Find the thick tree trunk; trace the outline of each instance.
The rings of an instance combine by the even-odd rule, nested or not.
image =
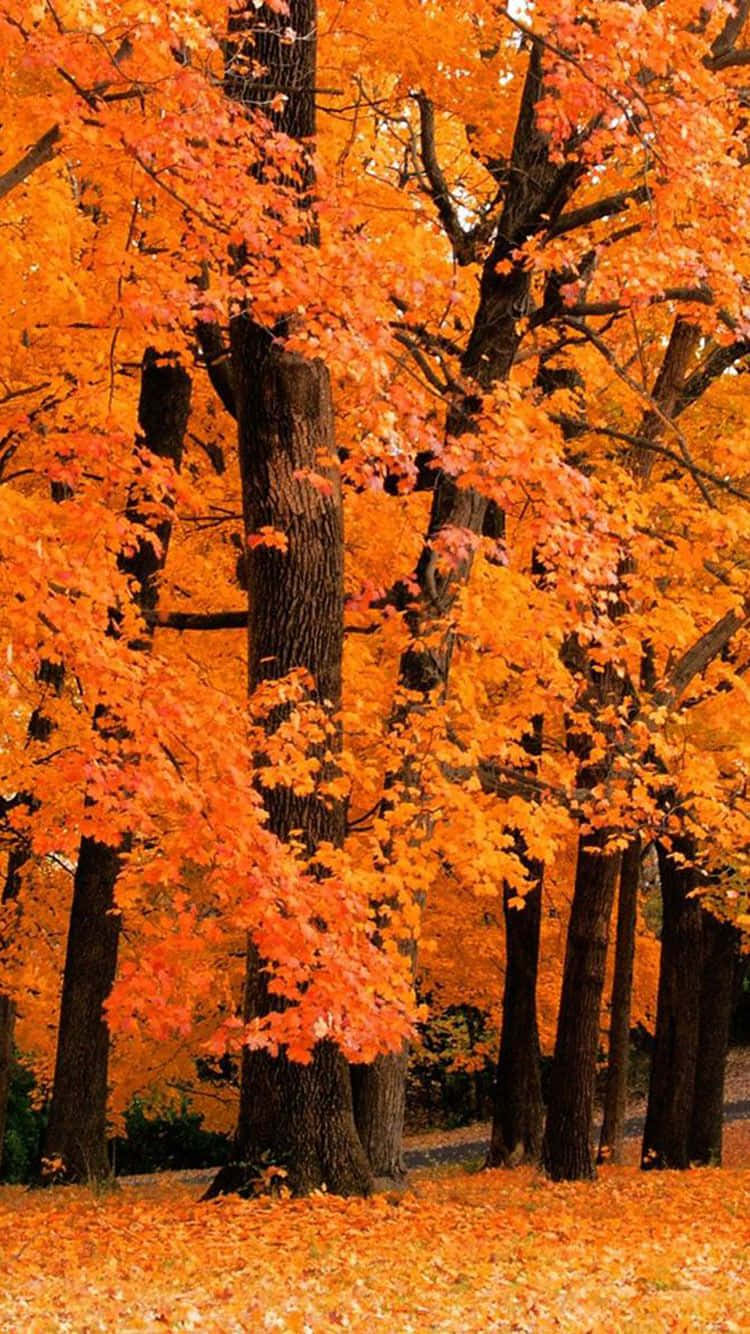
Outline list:
[[[594,1179],[595,1171],[591,1142],[602,992],[604,984],[609,927],[621,856],[601,852],[609,837],[606,830],[581,838],[566,949],[562,989],[544,1145],[544,1160],[549,1175],[555,1180]]]
[[[627,1099],[631,1005],[641,848],[640,837],[635,837],[623,854],[620,875],[608,1060],[603,1123],[597,1161],[622,1163]]]
[[[696,886],[697,874],[692,861],[695,851],[693,839],[683,835],[673,840],[674,853],[686,859],[683,865],[662,847],[658,848],[663,909],[660,970],[655,1038],[641,1164],[643,1168],[687,1168],[690,1160],[689,1145],[698,1052],[700,1013],[700,982],[702,971],[702,910],[698,899],[690,896]]]
[[[724,1091],[726,1060],[733,999],[735,973],[739,952],[739,930],[733,923],[721,921],[704,909],[702,915],[703,951],[699,1033],[693,1106],[688,1145],[688,1156],[691,1163],[720,1166],[722,1158]]]
[[[340,706],[343,635],[343,526],[339,480],[334,466],[329,467],[330,494],[324,494],[304,479],[305,470],[322,471],[321,457],[336,457],[329,373],[323,362],[287,352],[245,315],[232,323],[232,361],[236,392],[245,525],[248,536],[268,525],[285,533],[286,551],[256,545],[250,549],[247,562],[249,605],[249,679],[251,690],[264,681],[303,667],[311,675],[313,699],[332,714]],[[296,1194],[323,1186],[337,1194],[367,1193],[372,1188],[372,1176],[355,1128],[348,1066],[340,1052],[326,1042],[316,1045],[310,1065],[292,1063],[283,1052],[277,1057],[247,1049],[243,1052],[240,1109],[235,1149],[244,1167],[218,1176],[211,1193],[251,1186],[261,1163],[282,1165]],[[315,795],[301,797],[282,786],[263,791],[271,830],[285,842],[293,829],[301,830],[309,858],[322,841],[341,846],[345,829],[343,804]],[[254,947],[248,950],[246,1018],[267,1013],[270,1003]],[[270,724],[281,720],[277,710]]]
[[[509,900],[516,892],[504,886],[504,911],[506,934],[506,964],[501,1039],[495,1087],[492,1132],[487,1163],[489,1167],[537,1163],[541,1156],[544,1109],[542,1097],[536,995],[541,915],[541,879],[543,868],[540,864],[529,868],[539,882],[526,894],[523,908],[509,907]]]
[[[406,1172],[403,1156],[403,1133],[405,1108],[406,1079],[408,1067],[408,1047],[399,1052],[380,1055],[371,1065],[356,1065],[351,1068],[355,1119],[357,1130],[375,1178],[379,1182],[389,1181],[397,1184],[404,1179]]]
[[[245,310],[231,320],[231,378],[237,423],[246,538],[267,526],[286,535],[286,551],[253,545],[245,562],[249,601],[248,676],[251,695],[259,683],[303,668],[312,680],[312,697],[333,716],[340,707],[343,639],[343,525],[338,469],[321,461],[336,458],[329,371],[323,362],[292,354]],[[369,1193],[373,1179],[355,1129],[348,1066],[339,1052],[325,1041],[315,1047],[310,1065],[294,1064],[283,1052],[275,1059],[261,1051],[243,1050],[239,1117],[235,1145],[239,1163],[218,1175],[207,1195],[254,1187],[259,1165],[275,1163],[287,1170],[289,1186],[298,1194],[321,1186],[340,1194]],[[260,107],[280,131],[305,143],[314,137],[317,28],[317,0],[292,0],[283,15],[249,4],[230,17],[225,72],[225,91],[248,108]],[[282,786],[262,791],[271,829],[284,842],[298,829],[314,875],[314,852],[322,840],[341,846],[345,828],[344,806],[315,796],[300,797]],[[262,1016],[278,1000],[268,996],[262,962],[252,941],[248,944],[244,1017]],[[287,183],[298,191],[299,207],[309,216],[308,244],[317,241],[312,195],[313,175],[311,167],[302,181]],[[324,496],[301,475],[301,470],[328,473],[332,493]],[[283,709],[275,710],[268,722],[271,729],[283,718]],[[283,338],[287,321],[281,318],[276,332]]]
[[[98,1180],[108,1176],[107,1112],[109,1036],[103,1010],[116,974],[120,924],[115,911],[115,888],[126,844],[117,849],[87,836],[81,842],[75,876],[63,982],[54,1081],[43,1157],[61,1165],[59,1172],[68,1180]],[[190,406],[191,380],[181,367],[159,363],[155,354],[148,350],[143,362],[139,414],[143,447],[179,468]],[[142,611],[154,610],[157,598],[156,578],[166,559],[171,523],[167,518],[153,528],[158,545],[145,538],[133,554],[120,560],[121,569],[133,577],[133,596]],[[144,523],[136,498],[129,500],[127,514],[133,523]],[[99,711],[94,722],[103,732],[107,729],[107,711]],[[131,646],[136,649],[148,649],[151,637],[145,630],[143,639]]]

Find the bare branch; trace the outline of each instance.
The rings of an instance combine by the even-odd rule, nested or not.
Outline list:
[[[38,168],[51,160],[58,151],[56,146],[61,138],[61,133],[58,125],[54,125],[44,133],[18,162],[0,177],[0,198],[4,197],[24,181]]]
[[[467,232],[461,225],[455,203],[437,156],[435,137],[435,118],[433,102],[421,91],[415,97],[420,117],[420,154],[429,192],[437,210],[441,222],[453,249],[456,262],[461,266],[474,262],[476,258],[476,233]]]
[[[237,415],[235,393],[230,354],[224,342],[220,326],[216,321],[200,320],[196,324],[196,334],[209,379],[221,402],[230,415],[236,419]]]
[[[582,320],[572,317],[564,317],[564,322],[584,335],[597,349],[616,374],[646,405],[650,413],[656,417],[662,425],[675,434],[679,443],[682,457],[694,477],[704,499],[710,507],[715,508],[714,502],[704,483],[696,472],[685,437],[674,421],[664,413],[654,397],[640,386],[621,365],[607,344]]]
[[[750,620],[750,610],[746,605],[742,612],[732,611],[726,613],[685,652],[673,667],[668,678],[668,691],[675,700],[687,689],[696,676],[701,675],[718,656],[730,641],[736,632]],[[657,703],[667,702],[662,691],[656,696]]]
[[[681,453],[643,435],[625,432],[604,426],[592,424],[584,419],[574,418],[564,414],[553,414],[550,419],[562,427],[574,430],[578,434],[589,433],[620,441],[637,450],[646,450],[680,464],[688,473],[709,483],[744,501],[750,502],[750,493],[737,486],[727,478],[686,460]]]
[[[171,629],[178,631],[199,630],[206,631],[247,628],[248,612],[246,608],[239,610],[230,610],[215,612],[184,612],[174,611],[168,612],[156,610],[152,612],[147,612],[145,617],[147,624],[155,628]]]
[[[706,285],[695,288],[683,287],[666,288],[660,293],[656,293],[649,297],[646,305],[651,306],[671,301],[690,302],[706,305],[714,305],[714,295]],[[627,304],[615,300],[577,304],[566,308],[566,313],[576,316],[607,316],[631,309],[633,308]]]
[[[630,203],[642,203],[650,198],[649,186],[642,185],[632,189],[624,190],[600,200],[562,214],[550,227],[549,235],[555,237],[613,215],[619,214],[627,209]]]

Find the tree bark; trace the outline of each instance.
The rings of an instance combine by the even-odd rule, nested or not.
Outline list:
[[[686,834],[673,839],[673,852],[686,861],[678,860],[660,845],[658,849],[663,909],[662,940],[655,1037],[641,1164],[643,1168],[687,1168],[690,1160],[689,1146],[698,1053],[700,1013],[700,981],[702,973],[702,910],[698,899],[690,897],[697,884],[697,872],[692,862],[695,853],[694,840]]]
[[[596,1176],[591,1144],[602,991],[604,984],[609,927],[620,862],[620,854],[606,854],[602,851],[608,840],[608,831],[598,831],[579,840],[577,869],[567,941],[556,1043],[554,1053],[544,1147],[545,1166],[553,1180],[592,1179]]]
[[[689,1162],[720,1167],[722,1158],[723,1118],[725,1073],[735,976],[739,953],[739,930],[733,923],[719,920],[706,910],[702,910],[702,938],[703,950],[699,1032],[693,1105],[688,1144]]]
[[[285,350],[281,342],[289,322],[282,316],[273,334],[254,322],[248,308],[230,320],[232,403],[237,420],[245,534],[248,539],[265,526],[285,533],[286,551],[253,544],[244,563],[248,588],[248,682],[251,695],[259,683],[303,668],[312,679],[312,696],[332,717],[340,707],[343,639],[343,524],[329,373],[322,359],[309,360]],[[321,1186],[340,1194],[369,1193],[373,1180],[354,1125],[350,1076],[343,1055],[328,1042],[316,1044],[309,1065],[294,1064],[286,1055],[243,1049],[239,1116],[234,1148],[239,1161],[217,1176],[206,1198],[228,1191],[253,1190],[259,1165],[277,1163],[288,1173],[288,1184],[299,1195]],[[316,131],[317,0],[292,0],[284,15],[249,4],[229,19],[224,84],[228,95],[249,108],[259,108],[281,132],[305,144]],[[346,818],[341,802],[298,796],[283,786],[262,790],[272,832],[285,842],[298,829],[314,875],[314,852],[322,840],[342,846]],[[265,1014],[280,1001],[268,994],[264,964],[252,940],[248,943],[244,1011],[246,1020]],[[299,208],[310,217],[305,242],[317,242],[311,163],[301,180],[286,182],[297,191]],[[326,496],[297,474],[302,470],[327,473],[332,492]],[[283,709],[276,709],[267,723],[271,730],[283,717]]]
[[[120,867],[119,850],[85,837],[81,842],[75,876],[62,993],[54,1083],[43,1157],[50,1162],[60,1160],[61,1170],[68,1180],[100,1180],[109,1175],[107,1132],[107,1110],[109,1035],[102,1008],[114,981],[120,925],[114,913],[114,888]]]
[[[75,876],[63,982],[54,1080],[43,1158],[62,1165],[53,1175],[70,1180],[100,1180],[109,1175],[107,1115],[109,1036],[103,1009],[116,973],[120,925],[115,906],[115,887],[128,840],[119,849],[87,836],[81,840]],[[150,349],[144,357],[138,415],[142,433],[141,446],[160,458],[169,459],[179,470],[190,405],[191,379],[180,366],[161,364]],[[146,536],[132,555],[120,559],[120,569],[133,577],[132,595],[143,612],[154,609],[158,595],[156,577],[165,563],[172,523],[166,518],[148,531],[158,538],[158,549]],[[127,514],[133,523],[144,524],[135,495],[128,500]],[[149,649],[151,632],[146,627],[142,638],[130,646],[136,650]],[[93,725],[107,731],[107,711],[98,709]]]
[[[622,1162],[627,1101],[631,1006],[641,847],[640,837],[636,837],[623,853],[620,876],[607,1074],[603,1122],[598,1153],[598,1162]]]
[[[543,865],[537,864],[528,868],[538,882],[526,895],[523,908],[508,906],[514,891],[504,886],[504,911],[506,934],[506,967],[501,1038],[495,1086],[492,1132],[487,1164],[491,1167],[537,1163],[541,1156],[544,1109],[541,1086],[540,1053],[536,1004],[536,990],[539,950]]]
[[[403,1155],[403,1134],[405,1107],[406,1082],[409,1054],[406,1045],[400,1052],[381,1054],[372,1064],[351,1066],[355,1121],[359,1135],[376,1181],[399,1183],[407,1176]]]
[[[322,457],[335,458],[334,427],[329,375],[325,363],[288,352],[245,314],[232,321],[232,363],[236,395],[245,528],[248,537],[266,525],[284,532],[287,550],[252,545],[247,560],[249,607],[249,681],[251,693],[259,683],[301,668],[309,673],[313,698],[332,715],[340,707],[343,636],[343,526],[340,487],[336,467],[326,468],[331,494],[324,494],[299,475],[307,470],[323,471]],[[235,1146],[240,1164],[217,1176],[208,1197],[229,1190],[251,1189],[262,1163],[283,1166],[291,1189],[299,1195],[323,1186],[337,1194],[369,1193],[372,1176],[355,1128],[348,1067],[341,1053],[328,1042],[317,1043],[309,1066],[291,1062],[283,1052],[274,1058],[264,1051],[243,1050],[239,1120]],[[346,826],[343,804],[317,795],[298,796],[285,786],[262,790],[272,832],[287,842],[293,829],[301,831],[309,859],[323,840],[341,847]],[[264,1014],[278,1001],[268,995],[261,960],[252,944],[248,951],[245,1019]],[[270,726],[281,720],[284,710],[275,710]]]

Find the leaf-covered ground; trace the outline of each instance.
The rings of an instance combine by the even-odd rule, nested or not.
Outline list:
[[[39,1334],[53,1332],[195,1330],[200,1332],[382,1330],[389,1334],[434,1331],[574,1331],[750,1330],[750,1170],[731,1164],[750,1161],[750,1127],[745,1123],[729,1128],[725,1169],[642,1175],[631,1167],[605,1169],[595,1185],[553,1185],[528,1171],[415,1176],[413,1191],[402,1198],[347,1201],[322,1197],[303,1202],[225,1200],[207,1206],[196,1203],[196,1182],[164,1177],[149,1190],[132,1184],[98,1197],[83,1189],[25,1192],[19,1188],[0,1189],[0,1330]]]

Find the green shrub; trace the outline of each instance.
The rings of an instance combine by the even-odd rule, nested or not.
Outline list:
[[[15,1051],[12,1064],[6,1127],[0,1170],[0,1180],[6,1183],[16,1184],[29,1182],[37,1172],[46,1120],[46,1111],[33,1106],[33,1094],[36,1084],[34,1074]]]
[[[160,1170],[180,1170],[223,1165],[230,1157],[230,1141],[227,1135],[203,1129],[203,1115],[191,1110],[188,1098],[184,1097],[178,1107],[168,1107],[154,1112],[143,1099],[134,1098],[125,1115],[125,1136],[113,1140],[112,1151],[113,1162],[118,1175],[147,1173]]]

